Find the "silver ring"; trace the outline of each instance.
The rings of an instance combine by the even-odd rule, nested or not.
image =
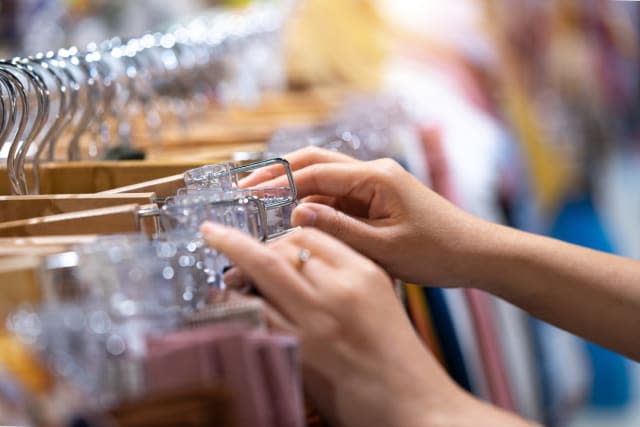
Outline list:
[[[298,252],[297,257],[297,269],[301,269],[304,264],[310,259],[311,254],[309,250],[305,248],[301,248]]]

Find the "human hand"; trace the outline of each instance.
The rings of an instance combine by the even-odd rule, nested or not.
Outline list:
[[[435,414],[457,402],[456,393],[460,393],[417,338],[395,294],[390,279],[377,265],[326,234],[312,229],[304,229],[268,245],[263,245],[237,230],[205,223],[201,229],[206,242],[225,254],[260,290],[268,305],[267,316],[269,325],[276,330],[297,336],[300,340],[305,386],[320,411],[338,426],[379,426],[412,425],[410,420],[424,419],[431,403]],[[298,261],[298,254],[304,248],[310,255],[307,262]]]
[[[339,238],[356,250],[375,261],[395,277],[414,283],[435,283],[446,286],[469,285],[469,274],[464,274],[465,251],[473,250],[474,242],[482,238],[481,230],[487,227],[484,222],[462,211],[426,187],[392,160],[384,159],[367,162],[359,161],[344,155],[316,148],[306,148],[288,155],[287,159],[293,168],[298,194],[304,202],[294,210],[292,221],[294,225],[312,226]],[[243,186],[267,185],[272,186],[285,186],[285,178],[277,176],[279,169],[267,168],[256,172],[241,182]]]
[[[447,376],[431,354],[424,348],[414,332],[394,291],[390,279],[377,265],[339,241],[319,231],[307,228],[267,245],[262,244],[236,229],[206,223],[200,228],[207,243],[225,254],[255,285],[266,299],[268,323],[272,329],[299,337],[305,389],[320,412],[335,426],[401,426],[405,427],[450,426],[518,426],[529,425],[510,415],[477,401],[457,387]]]

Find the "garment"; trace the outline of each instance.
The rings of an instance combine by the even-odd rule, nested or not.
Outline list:
[[[410,284],[405,284],[404,287],[407,303],[407,307],[414,326],[425,344],[444,367],[446,364],[441,347],[440,341],[438,339],[432,318],[432,314],[427,302],[427,298],[423,292],[422,288],[418,285]]]
[[[461,387],[470,392],[472,391],[471,383],[457,334],[453,324],[451,312],[446,302],[442,289],[429,287],[422,289],[429,306],[438,340],[448,373]]]
[[[464,294],[468,303],[476,334],[478,347],[485,372],[491,400],[494,404],[504,409],[516,412],[516,407],[507,372],[501,346],[497,334],[493,309],[488,295],[476,289],[465,289]]]
[[[507,376],[518,413],[528,419],[539,422],[544,422],[544,410],[542,402],[540,373],[538,361],[535,355],[535,343],[528,314],[511,304],[498,298],[494,298],[497,334],[504,357],[505,369],[509,372]]]
[[[477,345],[477,341],[473,323],[463,289],[442,289],[442,295],[450,311],[452,325],[457,337],[466,370],[468,375],[471,392],[477,397],[486,401],[490,401],[489,388],[487,382],[487,377],[483,367]]]

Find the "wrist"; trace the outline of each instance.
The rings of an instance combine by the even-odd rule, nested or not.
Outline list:
[[[479,289],[498,296],[506,297],[514,292],[518,294],[526,293],[527,288],[524,284],[530,271],[531,263],[539,254],[537,247],[538,237],[510,227],[481,220],[478,220],[467,244],[462,247],[460,257],[463,261],[457,278],[459,286]]]
[[[448,286],[486,290],[493,286],[494,276],[491,266],[496,263],[497,249],[504,245],[504,227],[481,219],[466,213],[460,218],[456,218],[455,228],[448,234],[448,238],[444,242],[444,248],[441,252],[442,280],[438,283]]]
[[[458,238],[451,239],[451,283],[455,286],[478,289],[490,292],[495,291],[496,286],[500,286],[504,273],[504,260],[516,250],[514,244],[516,240],[513,234],[514,230],[504,226],[486,221],[475,217],[471,217],[461,222],[465,226],[460,227]]]

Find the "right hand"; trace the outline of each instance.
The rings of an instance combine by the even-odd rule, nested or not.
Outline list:
[[[463,284],[462,272],[464,260],[462,249],[467,250],[484,222],[457,208],[418,181],[393,160],[385,159],[363,162],[344,155],[316,148],[306,148],[285,156],[292,166],[299,197],[304,201],[293,211],[293,225],[313,226],[344,241],[353,248],[378,263],[393,276],[409,282],[450,286]],[[275,168],[266,168],[251,175],[241,183],[245,187],[257,185],[285,185],[284,177],[278,177]]]

